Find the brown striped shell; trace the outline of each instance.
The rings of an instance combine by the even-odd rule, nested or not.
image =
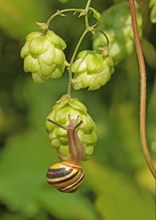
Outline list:
[[[46,175],[47,181],[50,185],[62,192],[65,192],[70,193],[76,191],[79,187],[84,177],[84,172],[82,168],[78,165],[70,164],[66,162],[60,162],[62,163],[57,163],[51,166],[48,170]]]

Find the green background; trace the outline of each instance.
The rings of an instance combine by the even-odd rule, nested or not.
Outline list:
[[[155,182],[148,169],[141,150],[139,136],[139,77],[137,59],[135,53],[127,57],[115,67],[115,71],[109,83],[95,92],[89,92],[87,90],[73,91],[73,97],[76,97],[87,106],[89,113],[93,118],[97,125],[98,140],[94,156],[88,161],[82,163],[86,173],[84,182],[79,190],[73,194],[64,194],[53,189],[46,183],[45,174],[49,166],[58,161],[55,150],[51,147],[45,127],[45,120],[55,102],[66,92],[68,76],[66,71],[61,79],[55,81],[51,80],[44,84],[40,85],[33,83],[30,74],[25,74],[23,70],[23,61],[19,55],[27,34],[32,31],[39,31],[35,22],[45,22],[51,14],[56,12],[56,10],[71,7],[85,7],[86,1],[73,0],[69,1],[36,0],[0,0],[0,219],[5,220],[96,220],[155,220]],[[148,141],[153,161],[156,153],[156,82],[155,78],[156,66],[155,62],[156,58],[155,43],[156,30],[155,25],[150,22],[150,11],[147,0],[141,4],[144,15],[143,35],[144,37],[142,41],[145,54],[147,71],[147,129]],[[68,61],[83,30],[83,19],[70,14],[66,17],[58,17],[51,23],[51,28],[65,40],[68,46],[65,52]],[[119,1],[108,1],[96,0],[91,5],[101,12]],[[89,35],[83,42],[82,49],[90,49],[92,45]]]

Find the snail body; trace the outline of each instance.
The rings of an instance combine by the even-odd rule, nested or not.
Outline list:
[[[47,178],[47,182],[52,186],[62,192],[66,192],[70,193],[76,191],[79,187],[84,177],[84,173],[83,169],[79,166],[78,165],[70,164],[66,162],[60,162],[62,163],[57,163],[53,165],[49,168],[46,176]]]
[[[46,119],[50,122],[58,126],[67,131],[69,147],[70,156],[68,158],[60,158],[61,162],[53,165],[49,167],[49,168],[46,175],[47,181],[51,186],[57,189],[62,192],[66,192],[69,193],[74,192],[78,189],[81,184],[84,177],[84,171],[79,165],[80,161],[83,159],[84,155],[84,150],[83,145],[80,141],[78,137],[77,131],[76,129],[82,124],[81,120],[78,124],[77,122],[78,116],[77,119],[70,119],[70,117],[69,116],[69,121],[67,127],[61,125],[54,121],[50,119]]]

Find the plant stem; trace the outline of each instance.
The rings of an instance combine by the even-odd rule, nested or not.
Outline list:
[[[89,27],[88,15],[88,11],[91,3],[91,0],[88,0],[88,1],[85,8],[85,13],[86,11],[85,18],[85,24],[87,30]]]
[[[55,17],[60,15],[61,16],[66,16],[62,13],[71,12],[80,12],[80,13],[84,12],[84,9],[74,8],[69,8],[67,9],[59,10],[55,13],[50,16],[46,23],[48,28],[50,24],[50,23]]]
[[[89,26],[88,17],[88,12],[91,2],[91,0],[87,0],[87,3],[84,10],[85,12],[85,25],[86,29],[85,30],[82,34],[78,42],[71,58],[68,71],[69,75],[68,82],[67,93],[70,98],[71,96],[72,80],[72,73],[71,68],[77,54],[80,46],[84,38],[89,31],[92,31],[92,27]]]
[[[70,62],[68,71],[69,73],[68,85],[67,92],[68,96],[71,97],[71,93],[72,81],[72,73],[71,68],[77,54],[79,48],[82,42],[82,41],[87,33],[88,33],[88,31],[86,28],[85,30],[81,36],[77,44],[73,54],[71,58],[71,61]]]
[[[154,178],[156,179],[156,170],[152,161],[148,148],[146,134],[146,74],[145,63],[142,49],[138,31],[136,15],[135,8],[135,4],[134,0],[129,0],[130,11],[131,15],[132,24],[134,36],[136,50],[139,64],[140,74],[140,137],[142,150],[144,154],[145,159],[150,170]]]

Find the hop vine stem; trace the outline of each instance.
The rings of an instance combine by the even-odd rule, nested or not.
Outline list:
[[[88,16],[88,12],[91,2],[91,0],[87,0],[87,3],[84,10],[85,14],[85,29],[80,38],[76,46],[70,61],[68,72],[69,72],[68,84],[67,91],[68,96],[71,97],[72,83],[72,73],[71,68],[76,56],[80,46],[84,38],[89,31],[93,31],[92,30],[94,27],[95,26],[91,27],[89,25]]]
[[[68,71],[69,73],[68,83],[67,92],[68,96],[71,97],[71,93],[72,81],[72,73],[71,68],[77,54],[79,48],[81,44],[81,43],[88,31],[87,29],[86,29],[81,36],[77,44],[73,54],[71,58]]]
[[[149,151],[147,143],[146,130],[146,71],[144,58],[141,44],[138,31],[137,21],[136,17],[135,4],[134,0],[129,0],[129,4],[131,16],[133,30],[135,43],[136,51],[138,59],[140,74],[140,137],[142,150],[144,154],[145,159],[150,170],[154,178],[156,179],[156,170],[152,161]]]
[[[55,13],[50,16],[46,23],[47,25],[47,29],[49,27],[50,23],[55,17],[60,16],[65,16],[65,14],[63,13],[72,12],[79,13],[77,12],[82,13],[83,13],[84,9],[76,8],[69,8],[67,9],[59,10]]]
[[[87,29],[89,26],[88,16],[88,12],[91,2],[91,0],[88,0],[85,8],[86,13],[85,18],[85,23]]]

